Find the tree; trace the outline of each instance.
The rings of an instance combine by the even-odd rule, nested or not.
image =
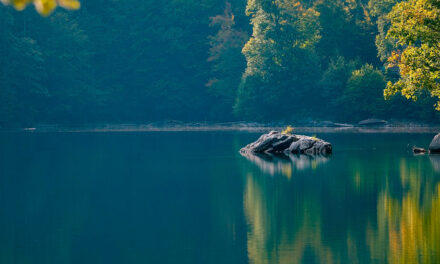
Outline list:
[[[382,115],[386,109],[386,103],[381,95],[386,83],[382,72],[376,69],[371,64],[366,64],[358,70],[353,71],[347,83],[345,91],[342,98],[345,111],[345,116],[346,120],[355,118],[362,119],[368,118],[374,116]]]
[[[12,6],[0,5],[0,121],[3,126],[46,123],[117,122],[148,122],[161,120],[208,121],[228,120],[239,118],[245,120],[297,120],[302,117],[340,119],[345,112],[354,111],[350,119],[357,120],[368,114],[357,111],[364,106],[351,105],[350,98],[356,97],[347,87],[362,86],[356,79],[367,81],[368,77],[352,77],[352,72],[367,63],[379,68],[374,38],[378,34],[377,44],[381,58],[387,59],[395,51],[397,60],[390,64],[403,62],[403,52],[406,47],[419,47],[426,42],[416,41],[411,46],[407,44],[395,46],[396,40],[389,34],[388,39],[383,38],[391,25],[391,18],[387,15],[398,0],[302,0],[229,0],[225,8],[225,0],[178,0],[168,1],[146,0],[95,0],[82,2],[81,10],[72,13],[60,8],[45,19],[29,8],[21,12],[15,12]],[[415,103],[397,95],[384,104],[383,90],[365,86],[355,90],[371,100],[370,108],[384,108],[380,115],[386,118],[406,118],[433,121],[436,111],[428,106],[435,103],[428,90],[416,94],[419,100]],[[68,6],[69,0],[0,0],[21,9],[28,5],[53,6],[57,4]],[[399,76],[397,66],[386,71],[386,79],[397,82]],[[434,29],[437,24],[425,20],[421,22]],[[252,32],[252,38],[248,38],[246,32]],[[439,60],[432,57],[433,64]]]
[[[388,14],[396,3],[400,2],[400,0],[370,0],[368,4],[369,9],[370,13],[375,20],[377,27],[378,33],[376,37],[375,43],[377,48],[378,56],[382,62],[385,62],[390,55],[395,45],[396,41],[393,39],[386,36],[391,23]]]
[[[48,96],[48,92],[46,84],[47,78],[47,73],[44,66],[45,62],[41,48],[35,40],[27,36],[21,36],[12,30],[16,22],[13,16],[6,9],[0,9],[0,40],[0,50],[2,55],[0,58],[0,125],[12,124],[16,125],[29,123],[41,116],[44,109],[44,103]]]
[[[42,48],[45,61],[45,68],[48,73],[47,86],[50,95],[48,105],[52,109],[47,113],[48,118],[61,120],[58,122],[86,120],[94,115],[93,111],[87,111],[87,108],[93,108],[99,100],[100,87],[95,86],[93,75],[93,69],[90,64],[91,56],[90,52],[88,48],[89,42],[87,34],[79,25],[74,15],[66,12],[54,14],[46,19],[41,19],[46,30],[38,32],[38,29],[30,26],[29,32]],[[90,113],[85,115],[86,111]]]
[[[400,79],[394,83],[388,82],[387,87],[384,92],[385,97],[389,98],[396,93],[400,93],[408,99],[417,100],[423,90],[427,90],[434,97],[438,99],[435,109],[440,110],[440,6],[440,2],[436,0],[409,0],[395,5],[388,16],[391,22],[391,26],[386,37],[397,39],[396,48],[388,59],[389,67],[397,66],[400,70]]]
[[[208,61],[212,63],[212,73],[213,77],[210,78],[206,85],[210,92],[218,101],[217,106],[213,110],[217,116],[222,115],[231,118],[233,106],[242,72],[246,65],[246,61],[241,53],[241,49],[248,39],[247,33],[235,27],[235,17],[232,11],[231,4],[226,1],[226,7],[223,14],[212,17],[210,26],[215,27],[219,27],[217,34],[209,37],[210,43],[209,57]]]
[[[235,110],[240,116],[250,119],[268,120],[276,116],[283,118],[290,117],[305,108],[298,107],[315,92],[313,90],[316,86],[316,76],[319,76],[319,62],[315,50],[316,43],[319,39],[319,25],[317,20],[318,14],[314,10],[304,8],[299,1],[280,0],[276,1],[266,0],[249,0],[246,11],[251,18],[253,29],[252,36],[243,48],[243,53],[246,58],[247,66],[240,85]]]
[[[362,1],[330,0],[317,0],[314,7],[319,14],[319,19],[321,39],[317,45],[318,52],[322,62],[322,66],[326,67],[331,60],[341,56],[349,60],[353,60],[359,58],[368,63],[376,63],[377,59],[376,49],[374,44],[375,26],[372,22],[368,11],[364,6]]]
[[[347,86],[348,81],[352,75],[353,71],[360,67],[360,60],[351,61],[347,61],[345,58],[341,56],[331,60],[327,68],[324,72],[320,81],[320,92],[322,99],[327,104],[323,104],[321,110],[324,116],[334,118],[338,118],[345,111],[344,107],[345,101],[343,100],[343,96]]]
[[[32,4],[34,5],[36,9],[41,15],[46,16],[53,12],[54,9],[58,6],[60,6],[66,9],[70,9],[74,10],[79,8],[81,3],[77,0],[0,0],[2,3],[7,5],[12,4],[16,9],[21,11],[21,10],[25,9],[27,5]]]

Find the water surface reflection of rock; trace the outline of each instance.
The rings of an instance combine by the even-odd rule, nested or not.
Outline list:
[[[284,155],[276,155],[260,153],[242,153],[241,155],[254,164],[262,171],[271,175],[272,176],[280,174],[285,176],[289,178],[292,176],[292,172],[300,170],[315,169],[319,166],[328,162],[331,156],[316,155],[290,154],[288,156]]]
[[[429,158],[433,167],[436,172],[440,172],[440,155],[438,154],[433,154],[429,156]]]

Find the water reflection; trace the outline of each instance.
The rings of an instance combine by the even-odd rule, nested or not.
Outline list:
[[[241,155],[254,164],[262,171],[272,176],[279,174],[286,176],[287,178],[291,178],[293,170],[294,171],[310,169],[316,169],[319,165],[324,164],[329,161],[329,156],[317,155],[303,155],[291,154],[287,156],[280,154],[281,155],[258,153],[253,154],[251,153],[241,153]]]
[[[440,155],[436,154],[434,155],[430,155],[429,157],[432,165],[436,172],[440,172]]]
[[[317,259],[321,263],[331,263],[332,253],[331,248],[323,244],[321,228],[322,224],[319,210],[315,210],[319,207],[314,199],[310,199],[305,203],[298,204],[293,201],[292,208],[298,210],[285,210],[290,206],[280,199],[283,193],[281,189],[279,193],[268,190],[261,186],[262,183],[251,174],[247,175],[247,182],[244,202],[245,214],[249,227],[247,240],[248,252],[248,256],[251,263],[299,263],[303,260]]]
[[[235,152],[245,143],[254,140],[255,135],[219,133],[150,133],[57,134],[33,133],[0,137],[0,263],[196,263],[439,263],[440,213],[440,186],[437,156],[414,156],[405,149],[406,144],[419,145],[432,139],[432,135],[368,135],[346,134],[324,136],[338,148],[331,157],[292,156],[283,158],[272,156],[241,157]],[[176,148],[185,150],[185,154],[170,156]]]
[[[392,190],[387,186],[381,192],[378,199],[377,214],[377,230],[368,230],[370,248],[373,257],[389,263],[440,263],[440,184],[438,180],[438,175],[434,175],[426,172],[421,163],[412,163],[404,160],[401,162],[400,177],[406,179],[401,181],[404,191],[399,195],[393,195]],[[438,160],[436,156],[430,156],[429,158],[432,163],[434,170],[438,171]]]
[[[247,239],[248,256],[251,263],[440,263],[440,186],[438,173],[440,156],[403,156],[378,153],[373,157],[368,157],[368,153],[353,156],[333,157],[329,163],[329,157],[320,157],[296,156],[295,159],[256,155],[246,156],[251,163],[244,165],[245,172],[244,211],[248,226]],[[287,177],[267,177],[279,174]],[[295,178],[291,178],[292,171],[296,171]]]

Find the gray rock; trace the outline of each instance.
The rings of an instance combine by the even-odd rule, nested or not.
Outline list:
[[[293,142],[298,140],[297,138],[293,136],[289,136],[283,140],[276,142],[272,145],[272,149],[271,152],[275,153],[280,152],[284,152],[285,149],[289,148],[289,147]]]
[[[272,147],[272,142],[273,144],[276,140],[277,142],[277,135],[271,134],[272,132],[271,133],[264,135],[263,135],[255,142],[254,142],[252,146],[250,146],[253,150],[255,152],[263,152],[267,150]]]
[[[432,153],[440,153],[440,133],[436,135],[431,142],[429,146],[429,152]]]
[[[305,150],[312,148],[316,141],[311,138],[303,136],[297,141],[292,143],[288,149],[288,153],[304,153]]]
[[[353,125],[349,124],[341,123],[337,123],[330,121],[321,121],[323,122],[319,122],[315,125],[318,127],[336,127],[334,128],[339,127],[353,127]]]
[[[281,134],[277,131],[273,130],[268,133],[269,136],[279,134]]]
[[[358,125],[363,126],[383,126],[387,124],[387,121],[378,119],[371,118],[369,119],[363,120],[359,122],[358,121]]]
[[[329,154],[332,152],[332,148],[331,144],[327,142],[320,139],[304,136],[298,136],[300,137],[298,141],[292,143],[290,146],[286,151],[288,153],[303,154],[307,154],[311,155],[316,154]]]
[[[316,149],[318,154],[330,154],[332,151],[332,146],[331,144],[327,142],[322,140],[318,140],[314,145],[314,149]]]
[[[283,153],[287,155],[291,153],[300,154],[308,154],[312,155],[317,154],[329,154],[332,152],[332,148],[331,144],[323,140],[311,137],[300,135],[291,135],[283,134],[279,132],[275,131],[271,131],[270,133],[262,135],[258,140],[254,142],[249,144],[240,150],[241,153]]]
[[[241,152],[263,153],[268,152],[282,152],[285,148],[289,147],[291,143],[297,139],[292,135],[283,134],[276,131],[272,131],[267,134],[263,134],[258,140],[252,143],[241,149]]]
[[[420,148],[415,146],[412,148],[414,154],[421,154],[426,153],[426,150],[424,148]]]

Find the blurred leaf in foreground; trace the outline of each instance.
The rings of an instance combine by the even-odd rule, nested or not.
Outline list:
[[[26,8],[26,5],[33,4],[38,12],[43,16],[47,16],[52,13],[54,9],[58,6],[68,9],[75,10],[80,8],[80,2],[77,0],[0,0],[3,4],[10,5],[14,6],[14,8],[20,11]]]

